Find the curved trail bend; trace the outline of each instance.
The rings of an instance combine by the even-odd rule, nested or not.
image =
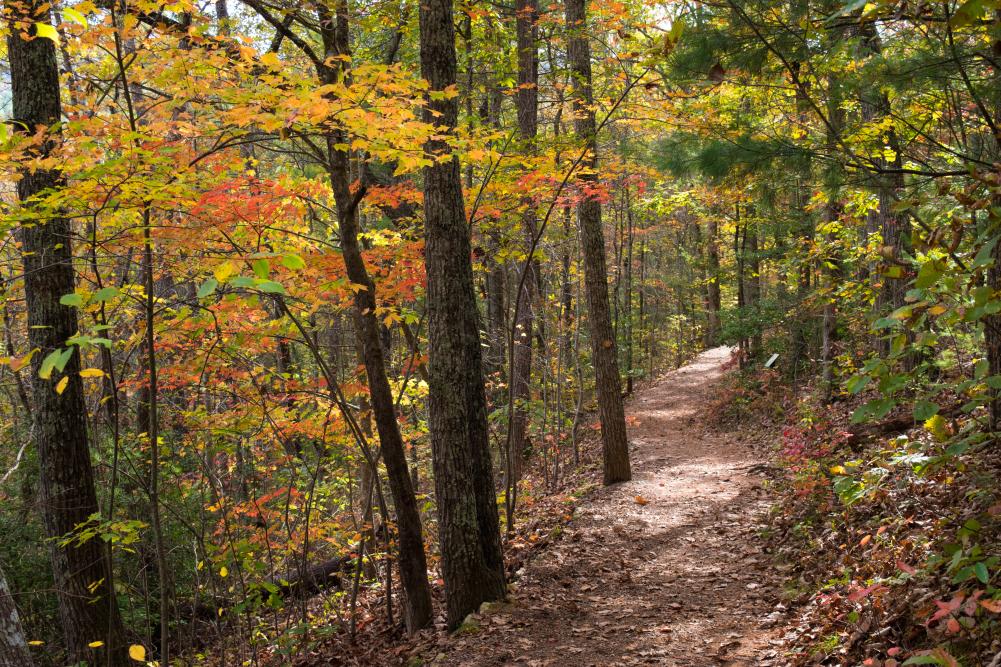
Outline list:
[[[715,433],[704,424],[703,413],[731,351],[721,347],[703,353],[690,364],[649,385],[627,403],[634,480],[601,490],[584,499],[562,537],[528,564],[518,580],[510,603],[483,615],[480,631],[449,640],[433,664],[473,666],[527,665],[541,667],[632,665],[698,666],[779,664],[767,625],[778,598],[774,575],[756,537],[756,526],[769,501],[753,468],[762,461],[751,446],[730,435]]]

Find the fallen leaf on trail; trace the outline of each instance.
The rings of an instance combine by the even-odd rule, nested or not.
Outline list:
[[[634,499],[636,503],[642,506],[647,505],[649,501],[644,498],[643,496],[637,495]]]

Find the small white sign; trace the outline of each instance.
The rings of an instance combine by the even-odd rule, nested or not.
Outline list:
[[[774,353],[766,362],[764,365],[765,368],[771,368],[778,359],[780,354]]]

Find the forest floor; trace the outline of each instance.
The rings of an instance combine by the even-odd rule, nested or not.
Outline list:
[[[759,534],[770,501],[762,475],[767,456],[751,437],[718,432],[704,418],[731,351],[722,347],[705,352],[688,365],[642,388],[627,404],[634,480],[596,491],[582,500],[558,539],[527,561],[514,578],[510,600],[476,613],[456,635],[441,638],[423,658],[432,665],[492,666],[721,665],[769,665],[782,663],[774,626],[784,608],[779,602],[781,579]]]

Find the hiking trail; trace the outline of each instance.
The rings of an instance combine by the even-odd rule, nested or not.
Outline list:
[[[475,616],[476,630],[449,638],[432,664],[473,666],[525,665],[533,667],[556,666],[661,665],[682,666],[779,664],[778,643],[770,628],[780,611],[777,577],[756,533],[770,501],[758,472],[763,459],[753,444],[742,441],[739,434],[718,433],[705,424],[704,413],[731,353],[727,347],[706,351],[692,362],[646,386],[626,403],[634,480],[597,491],[582,501],[562,536],[525,565],[514,582],[511,599]]]

